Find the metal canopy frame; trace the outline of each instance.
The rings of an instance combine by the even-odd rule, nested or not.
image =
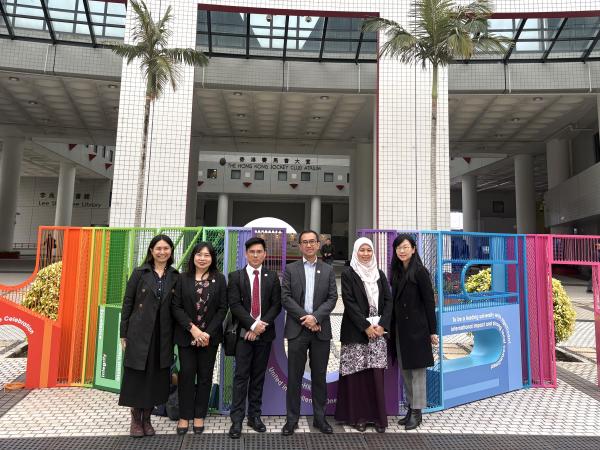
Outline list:
[[[561,17],[555,15],[551,17],[513,17],[514,25],[512,29],[513,34],[512,38],[513,44],[509,50],[503,55],[499,54],[495,57],[488,54],[475,54],[470,60],[456,60],[452,63],[480,64],[501,63],[505,64],[518,63],[574,62],[600,61],[600,55],[592,56],[593,51],[600,49],[600,16],[571,16]],[[577,31],[575,25],[570,24],[576,19],[597,19],[596,28],[592,36],[565,36],[565,28],[568,23],[572,31]],[[552,31],[542,24],[539,28],[530,29],[524,27],[532,20],[537,20],[543,21],[553,19],[561,19],[554,33],[551,38],[543,36],[544,32]],[[568,43],[577,44],[587,43],[584,50],[569,50],[561,51],[561,57],[554,56],[556,43]],[[540,44],[540,50],[520,50],[516,48],[518,43],[525,44]],[[521,36],[530,35],[533,30],[541,35],[535,38]],[[502,30],[504,35],[511,30]],[[528,53],[532,53],[532,57],[524,56]],[[492,26],[489,31],[494,33]],[[519,57],[514,55],[519,52]],[[516,24],[519,19],[518,26]]]
[[[205,14],[201,22],[201,26],[197,28],[197,36],[207,36],[203,41],[207,48],[206,52],[207,56],[234,58],[298,61],[359,63],[377,63],[377,54],[366,55],[363,46],[365,42],[376,43],[377,39],[361,31],[359,27],[355,30],[345,30],[341,32],[357,32],[357,37],[328,37],[330,18],[338,16],[314,16],[313,20],[323,19],[322,31],[316,28],[311,31],[311,35],[304,37],[299,36],[298,30],[308,30],[301,27],[299,23],[291,20],[297,17],[298,22],[303,15],[272,14],[268,26],[259,26],[264,29],[265,34],[256,34],[252,24],[252,17],[255,13],[244,12],[238,13],[231,13],[234,19],[239,17],[240,23],[230,24],[238,30],[230,31],[223,29],[225,25],[215,22],[215,14],[219,10],[201,9],[199,14]],[[347,51],[348,57],[339,57],[331,56],[326,47],[327,43],[356,44],[356,49]],[[231,52],[226,47],[214,48],[215,37],[234,38],[244,43],[240,46],[233,46]],[[282,47],[278,48],[270,46],[263,49],[268,51],[253,52],[256,48],[251,43],[253,39],[264,39],[270,42],[277,41],[283,41]],[[307,56],[303,56],[299,51],[290,54],[295,49],[291,42],[300,41],[313,43],[314,50],[307,51]],[[285,23],[277,26],[273,25],[274,16],[284,17]],[[279,34],[275,34],[273,30],[277,30]]]

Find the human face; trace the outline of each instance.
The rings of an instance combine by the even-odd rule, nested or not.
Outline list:
[[[417,248],[412,247],[411,243],[405,239],[397,246],[395,250],[397,256],[400,260],[405,265],[409,263]]]
[[[207,271],[210,266],[212,262],[212,258],[208,249],[208,248],[204,247],[199,250],[194,256],[194,263],[196,270],[203,273]]]
[[[249,247],[246,251],[246,256],[248,263],[251,267],[256,268],[260,267],[263,263],[266,257],[266,252],[261,244],[257,243]]]
[[[373,250],[370,245],[366,244],[362,244],[359,248],[357,252],[357,256],[359,261],[363,264],[368,264],[371,260],[373,256]]]
[[[154,246],[151,250],[152,255],[154,263],[160,265],[165,265],[171,256],[172,250],[169,244],[163,240],[159,240]]]
[[[317,235],[313,233],[304,233],[300,241],[300,251],[304,258],[310,261],[314,261],[316,257],[317,252],[320,248],[320,243]]]

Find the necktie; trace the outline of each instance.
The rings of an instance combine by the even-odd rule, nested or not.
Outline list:
[[[260,296],[259,277],[259,273],[258,269],[253,271],[254,277],[252,293],[251,311],[251,315],[255,320],[259,316],[260,312]]]

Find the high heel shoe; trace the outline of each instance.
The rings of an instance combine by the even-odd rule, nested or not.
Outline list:
[[[178,423],[178,426],[177,424],[176,431],[178,435],[183,435],[187,433],[189,428],[189,421],[188,424],[184,427],[180,427]]]

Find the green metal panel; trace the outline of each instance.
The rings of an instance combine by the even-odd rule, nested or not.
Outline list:
[[[106,289],[107,294],[106,299],[106,304],[121,304],[123,299],[125,287],[129,274],[128,268],[129,232],[125,230],[110,230],[108,270],[108,277]]]
[[[121,311],[120,305],[99,305],[98,328],[96,355],[96,364],[94,378],[94,387],[98,389],[114,392],[119,392],[120,388],[122,373],[122,353],[119,336],[119,330]]]

